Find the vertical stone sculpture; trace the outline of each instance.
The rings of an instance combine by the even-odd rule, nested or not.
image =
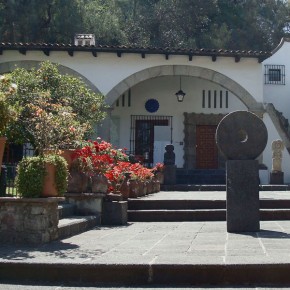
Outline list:
[[[175,159],[174,146],[171,144],[169,144],[165,146],[164,161],[164,184],[167,185],[172,185],[176,184],[176,172]]]
[[[260,230],[259,203],[259,182],[258,161],[254,160],[262,153],[266,146],[268,137],[267,129],[262,120],[252,113],[245,111],[236,111],[225,116],[219,124],[216,133],[216,141],[217,145],[226,158],[226,184],[227,196],[226,198],[227,210],[226,214],[227,218],[227,232],[254,232]]]
[[[284,145],[282,141],[283,140],[276,140],[272,142],[272,170],[270,174],[270,183],[273,184],[283,184],[284,182],[284,174],[282,171],[282,152],[284,149]]]

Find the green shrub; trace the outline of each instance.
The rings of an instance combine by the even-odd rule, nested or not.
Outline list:
[[[17,167],[16,186],[18,193],[23,197],[40,197],[42,191],[44,180],[46,174],[45,164],[47,163],[52,164],[56,166],[56,174],[55,179],[56,183],[56,187],[60,196],[66,192],[67,187],[68,173],[67,164],[64,158],[57,155],[52,154],[50,155],[38,156],[25,158],[19,163]]]

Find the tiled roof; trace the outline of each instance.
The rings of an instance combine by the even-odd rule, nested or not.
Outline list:
[[[69,44],[62,44],[54,43],[56,44],[38,43],[0,43],[0,55],[5,50],[19,50],[19,52],[24,54],[28,51],[38,50],[42,51],[47,55],[49,55],[50,51],[67,51],[72,56],[75,51],[90,52],[96,57],[98,52],[107,52],[116,53],[120,58],[123,53],[131,53],[140,54],[144,59],[147,54],[164,54],[167,60],[170,55],[183,55],[188,56],[190,61],[195,56],[210,56],[214,62],[217,57],[234,57],[237,63],[242,57],[253,58],[257,58],[260,62],[267,58],[271,55],[271,52],[265,51],[241,50],[212,49],[199,49],[167,48],[147,47],[125,46],[93,45],[95,46],[85,46]]]

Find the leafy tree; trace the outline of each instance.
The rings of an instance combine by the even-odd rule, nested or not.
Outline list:
[[[54,104],[68,109],[67,111],[75,115],[76,121],[81,125],[88,126],[87,134],[92,133],[92,127],[104,119],[105,115],[104,108],[105,110],[104,96],[95,93],[86,87],[85,83],[79,79],[69,75],[64,75],[60,74],[57,65],[47,62],[43,62],[39,69],[26,70],[20,67],[11,73],[11,78],[13,82],[17,84],[17,91],[14,98],[10,99],[12,105],[16,104],[21,108],[20,115],[17,121],[10,126],[9,135],[9,140],[21,143],[26,142],[35,143],[32,134],[30,134],[27,125],[30,119],[35,117],[34,111],[29,109],[32,107],[37,107],[42,100],[44,95],[48,96],[50,107],[55,108]],[[51,110],[50,113],[54,114],[55,112],[59,113],[58,110]]]
[[[288,1],[282,0],[41,0],[0,0],[0,41],[19,42],[56,42],[71,43],[75,33],[94,33],[98,44],[117,45],[129,45],[163,47],[214,48],[268,50],[274,48],[283,36],[290,35],[290,11]]]

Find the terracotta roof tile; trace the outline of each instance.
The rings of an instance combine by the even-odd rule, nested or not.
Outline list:
[[[64,51],[67,49],[71,49],[76,51],[103,52],[111,52],[132,53],[155,54],[178,55],[183,55],[212,56],[219,57],[217,56],[230,57],[248,57],[257,58],[261,61],[267,58],[272,54],[268,51],[236,50],[219,49],[191,48],[176,48],[164,47],[166,48],[146,47],[128,46],[122,45],[118,46],[106,45],[84,45],[86,46],[79,45],[59,43],[8,43],[10,42],[5,43],[1,42],[0,45],[0,50],[16,50],[25,48],[27,50],[36,50],[49,49],[53,51]]]

